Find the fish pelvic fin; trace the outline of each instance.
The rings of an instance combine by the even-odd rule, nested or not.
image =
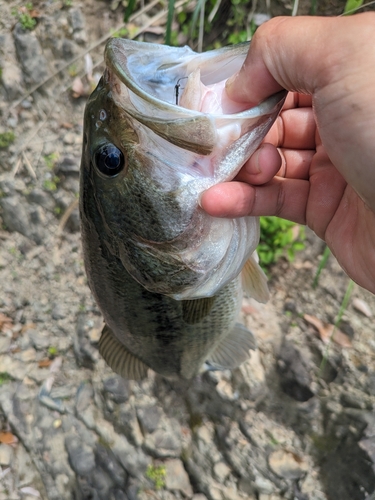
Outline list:
[[[220,370],[233,369],[239,366],[250,357],[249,350],[256,350],[257,346],[254,335],[243,325],[238,322],[228,336],[224,339],[222,341],[206,361],[207,369],[212,370]]]
[[[126,379],[139,380],[146,378],[147,376],[148,367],[140,360],[126,349],[126,348],[115,336],[110,328],[106,324],[102,331],[101,337],[99,341],[99,351],[103,358],[113,371]]]
[[[244,291],[248,296],[253,298],[259,302],[266,303],[269,299],[269,291],[267,283],[267,277],[264,272],[261,268],[258,263],[258,257],[255,251],[249,258],[246,262],[242,270],[241,276],[242,280],[242,284]]]
[[[201,298],[203,299],[186,300],[182,301],[182,307],[183,319],[186,323],[190,324],[194,324],[198,323],[204,319],[210,312],[215,301],[215,297],[214,297]]]

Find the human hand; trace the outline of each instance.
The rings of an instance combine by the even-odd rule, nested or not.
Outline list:
[[[319,237],[325,240],[348,275],[360,285],[375,293],[375,101],[373,97],[375,85],[375,17],[371,12],[349,18],[275,18],[259,28],[252,42],[248,56],[240,72],[227,86],[228,95],[234,100],[254,104],[282,88],[297,92],[289,95],[282,112],[265,140],[268,144],[263,144],[242,169],[235,181],[214,186],[202,195],[201,206],[213,216],[232,217],[247,215],[276,215],[311,227]]]

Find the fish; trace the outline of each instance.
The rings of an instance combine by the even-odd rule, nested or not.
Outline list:
[[[83,253],[88,283],[103,316],[105,324],[99,342],[99,351],[109,366],[124,378],[139,380],[147,377],[149,368],[166,378],[189,380],[206,370],[234,369],[250,357],[250,349],[257,349],[254,336],[238,319],[244,292],[262,302],[268,301],[267,278],[257,262],[256,250],[259,240],[259,220],[255,217],[224,219],[212,217],[203,211],[199,204],[201,193],[215,184],[233,179],[244,163],[258,147],[280,112],[287,92],[282,91],[250,109],[229,99],[224,82],[241,67],[248,50],[248,42],[198,54],[188,47],[172,47],[117,38],[108,40],[105,50],[105,71],[85,108],[80,179],[80,210]]]

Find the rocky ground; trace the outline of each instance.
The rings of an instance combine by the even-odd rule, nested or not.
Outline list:
[[[375,499],[375,344],[374,331],[375,297],[355,286],[333,341],[326,343],[350,282],[331,256],[315,289],[311,286],[325,245],[308,232],[306,248],[292,264],[282,261],[272,270],[270,302],[265,306],[245,299],[242,318],[257,337],[259,348],[248,362],[233,372],[207,373],[189,382],[171,382],[153,374],[143,383],[128,382],[115,375],[99,356],[96,348],[103,320],[88,290],[82,261],[77,201],[83,111],[89,82],[80,79],[90,65],[84,55],[92,45],[93,79],[104,47],[99,43],[122,18],[122,9],[110,10],[107,1],[56,1],[34,2],[33,15],[38,23],[33,31],[22,29],[22,2],[0,0],[0,134],[12,131],[16,141],[0,150],[0,291],[0,500],[96,500],[171,499],[218,500],[350,500]],[[132,20],[133,31],[148,24],[155,11]],[[156,27],[149,36],[158,35]]]

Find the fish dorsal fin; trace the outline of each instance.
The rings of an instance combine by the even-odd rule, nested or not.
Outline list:
[[[253,334],[243,325],[239,323],[237,323],[229,335],[220,343],[216,349],[207,360],[207,364],[213,369],[221,370],[228,369],[233,369],[239,366],[250,357],[249,350],[256,350],[256,341]]]
[[[255,251],[249,258],[246,262],[242,270],[241,276],[243,288],[245,292],[248,296],[253,298],[259,302],[266,303],[269,299],[269,292],[267,282],[267,278],[264,272],[259,265],[257,261],[257,255]]]
[[[196,111],[200,111],[201,106],[202,94],[203,85],[202,85],[200,77],[200,69],[196,68],[188,77],[182,94],[179,101],[180,106],[188,109]]]
[[[209,313],[212,308],[215,298],[216,297],[209,297],[205,298],[192,300],[186,300],[182,301],[183,320],[187,323],[192,324],[198,323],[206,317]]]
[[[99,351],[103,358],[113,371],[127,379],[140,380],[146,377],[148,368],[144,363],[126,349],[117,339],[110,328],[106,324],[102,331],[101,337],[99,341]]]

